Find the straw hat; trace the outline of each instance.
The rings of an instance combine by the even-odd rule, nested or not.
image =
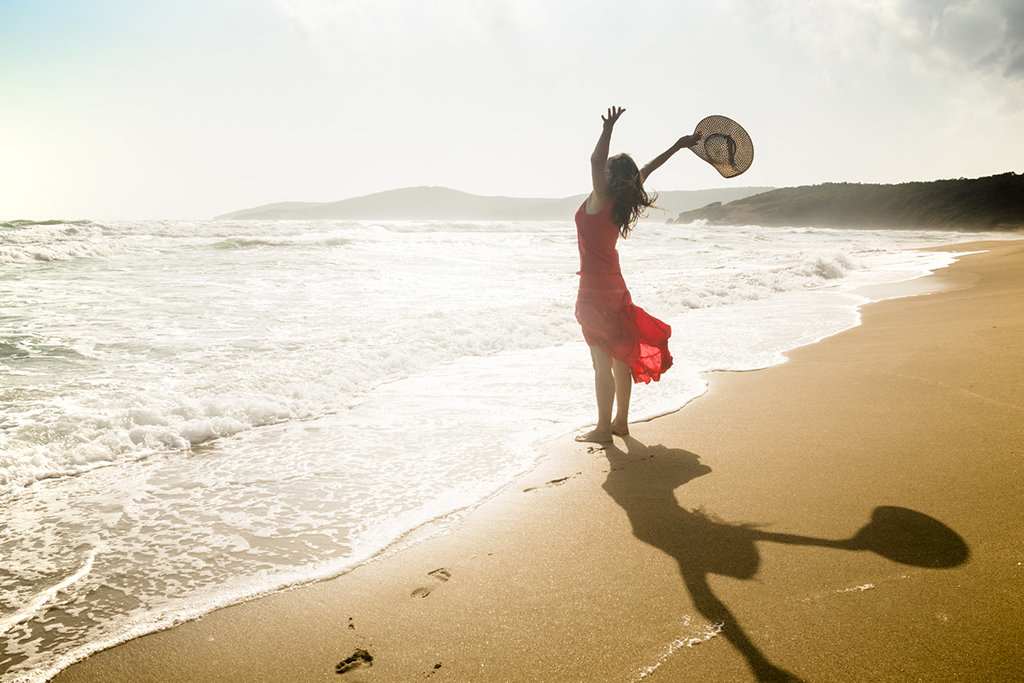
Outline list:
[[[713,115],[707,117],[698,123],[694,132],[703,134],[700,141],[691,148],[695,154],[715,167],[723,177],[728,178],[739,175],[749,168],[753,159],[753,146],[750,137],[740,125],[725,116]]]

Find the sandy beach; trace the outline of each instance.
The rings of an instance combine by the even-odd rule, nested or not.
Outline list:
[[[787,363],[761,371],[713,374],[709,392],[676,413],[632,426],[630,435],[605,448],[561,439],[532,471],[460,519],[450,532],[432,537],[338,577],[213,612],[201,619],[100,652],[60,673],[56,681],[637,681],[729,681],[756,680],[871,681],[1020,680],[1024,675],[1024,511],[1024,241],[956,245],[956,251],[983,250],[930,277],[919,292],[939,282],[945,290],[867,305],[861,326],[789,353]]]

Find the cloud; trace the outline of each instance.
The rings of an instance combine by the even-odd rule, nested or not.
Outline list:
[[[1006,22],[1006,31],[1000,52],[1003,59],[1005,76],[1024,79],[1024,4],[1014,0],[1007,0]]]
[[[970,74],[1024,80],[1024,4],[1019,0],[869,0],[853,3],[846,0],[819,0],[811,4],[800,0],[737,0],[735,5],[761,16],[768,30],[780,39],[796,41],[815,57],[824,57],[846,65],[861,64],[894,68],[906,65],[921,72],[957,75]]]
[[[349,53],[362,49],[398,49],[402,52],[419,49],[434,53],[449,44],[482,44],[499,37],[517,22],[521,2],[482,3],[471,0],[440,0],[433,2],[420,2],[416,0],[277,0],[276,4],[293,29],[324,51],[332,53]]]
[[[1007,78],[1024,78],[1024,6],[1017,0],[948,0],[944,2],[932,0],[906,0],[896,5],[896,16],[909,46],[914,48],[926,59],[940,68],[995,75]]]

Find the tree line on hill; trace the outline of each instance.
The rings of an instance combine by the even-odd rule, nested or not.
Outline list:
[[[837,228],[862,228],[945,229],[979,231],[1024,230],[1024,176],[1010,172],[976,179],[956,179],[896,184],[827,183],[819,185],[776,189],[725,204],[716,202],[699,209],[681,212],[673,222],[680,223],[704,220],[713,225],[805,226]]]

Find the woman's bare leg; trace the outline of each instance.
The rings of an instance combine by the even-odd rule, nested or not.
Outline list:
[[[611,432],[616,435],[629,435],[628,419],[632,382],[630,368],[623,362],[617,359],[613,359],[612,368],[615,390],[615,401],[616,407],[615,416],[611,423]]]
[[[612,409],[616,394],[616,383],[613,375],[612,360],[600,347],[590,346],[595,376],[595,389],[598,411],[598,421],[594,430],[577,436],[576,441],[582,441],[603,443],[612,441]]]

